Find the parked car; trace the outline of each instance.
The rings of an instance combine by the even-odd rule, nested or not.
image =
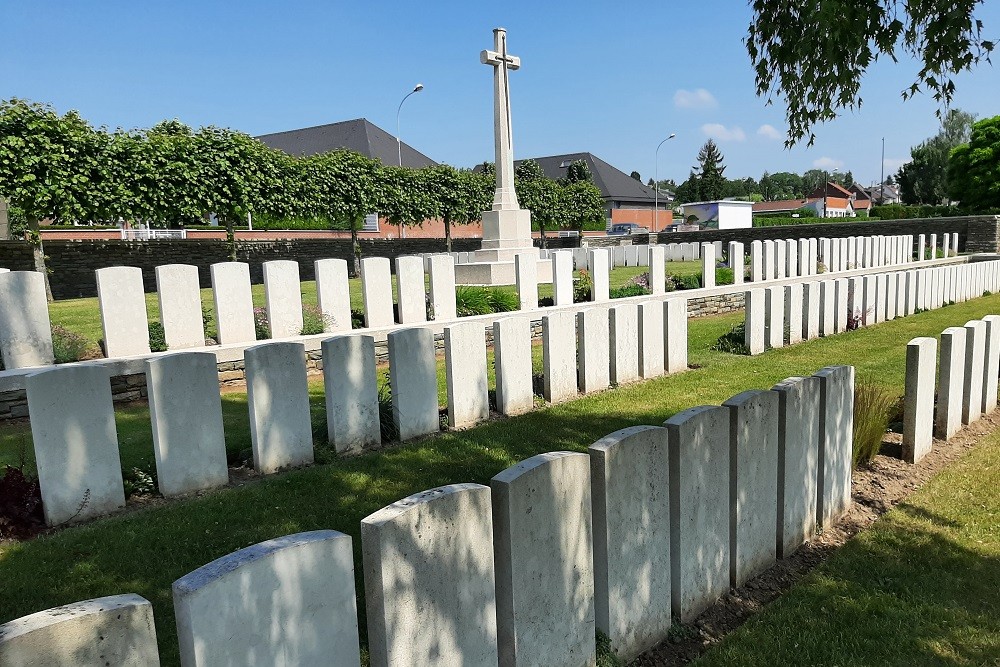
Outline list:
[[[648,228],[642,227],[634,223],[617,223],[619,224],[614,224],[608,232],[609,237],[610,236],[641,234],[649,233]]]

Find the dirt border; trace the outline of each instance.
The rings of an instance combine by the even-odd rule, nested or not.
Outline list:
[[[915,466],[900,460],[901,436],[897,433],[887,433],[882,446],[882,452],[870,465],[854,470],[852,484],[852,505],[846,516],[836,525],[799,548],[790,558],[783,560],[737,589],[732,590],[690,624],[673,627],[671,636],[629,664],[638,667],[670,667],[689,663],[703,654],[785,592],[857,534],[869,527],[883,514],[904,500],[939,472],[956,461],[1000,427],[1000,409],[959,431],[950,441],[934,440],[932,451]]]

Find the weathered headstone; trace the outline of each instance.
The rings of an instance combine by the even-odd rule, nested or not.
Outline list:
[[[361,524],[370,665],[497,664],[498,656],[492,512],[490,488],[479,484],[453,484],[414,494],[366,517]]]
[[[243,665],[330,665],[356,667],[360,665],[360,657],[351,536],[332,530],[319,530],[280,537],[253,545],[222,557],[195,570],[175,581],[172,589],[182,665],[186,667],[223,667]]]
[[[777,553],[780,558],[786,558],[814,535],[816,527],[820,437],[819,430],[820,402],[820,380],[815,377],[793,377],[776,384],[773,389],[779,394],[779,413]]]
[[[158,489],[166,497],[222,486],[229,482],[226,449],[216,355],[208,352],[186,352],[146,359],[146,380]]]
[[[683,624],[691,621],[729,589],[730,563],[729,533],[730,529],[729,478],[730,410],[724,407],[704,406],[682,411],[663,423],[668,433],[670,481],[670,533],[671,610]]]
[[[380,445],[381,433],[374,338],[370,336],[346,335],[326,339],[321,343],[328,438],[338,452],[357,451],[367,447]]]
[[[773,564],[776,558],[777,485],[778,455],[778,394],[770,391],[746,391],[722,403],[730,412],[729,458],[730,464],[729,494],[730,512],[730,586],[737,587]]]
[[[830,528],[848,511],[851,501],[851,489],[853,458],[854,381],[855,375],[854,366],[828,366],[813,374],[819,381],[819,456],[817,494],[817,523],[824,528]]]
[[[73,365],[54,368],[27,375],[25,382],[35,460],[46,523],[52,526],[102,515],[124,506],[125,500],[109,373],[106,367],[90,365]]]
[[[131,665],[147,667],[156,667],[160,665],[153,619],[153,610],[149,601],[135,594],[121,594],[78,602],[35,613],[0,625],[0,663],[6,667],[15,667],[87,665]]]
[[[666,429],[649,426],[638,426],[617,431],[599,440],[589,447],[593,500],[595,609],[597,629],[610,638],[612,650],[622,659],[629,660],[665,639],[671,625],[670,526],[668,444]]]

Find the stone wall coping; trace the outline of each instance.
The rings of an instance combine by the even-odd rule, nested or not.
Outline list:
[[[354,335],[373,336],[377,342],[385,342],[389,332],[411,328],[429,328],[437,335],[442,335],[445,327],[460,322],[480,322],[485,329],[499,319],[520,316],[529,316],[533,323],[540,322],[541,316],[562,312],[574,313],[590,308],[635,304],[679,298],[692,299],[740,294],[753,289],[881,273],[938,267],[994,259],[993,255],[961,256],[819,274],[808,276],[718,286],[615,299],[610,301],[578,303],[540,308],[536,310],[494,313],[464,317],[455,320],[420,322],[379,327],[354,329],[349,332],[325,333],[306,336],[296,336],[224,345],[214,345],[173,350],[145,355],[83,361],[65,365],[95,365],[108,368],[112,377],[145,373],[145,360],[183,352],[209,352],[215,354],[218,363],[242,361],[247,348],[266,343],[292,341],[302,343],[307,352],[319,352],[322,341],[335,336]],[[25,376],[44,370],[51,370],[53,366],[42,366],[0,371],[0,392],[18,391],[25,389]]]

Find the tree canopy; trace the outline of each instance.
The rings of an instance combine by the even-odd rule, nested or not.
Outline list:
[[[881,56],[895,61],[913,56],[921,65],[913,81],[900,92],[905,100],[925,90],[941,105],[939,116],[951,104],[956,88],[953,78],[989,58],[995,43],[982,37],[983,23],[975,15],[985,0],[824,0],[820,2],[787,2],[780,0],[752,0],[753,16],[745,43],[755,72],[757,94],[771,103],[777,98],[784,100],[788,130],[786,147],[805,139],[812,145],[815,125],[834,119],[840,111],[861,108],[863,101],[860,91],[863,76]]]
[[[962,208],[970,211],[993,212],[1000,211],[1000,115],[974,123],[972,128],[969,142],[956,147],[951,153],[948,170],[949,197],[960,202]]]

